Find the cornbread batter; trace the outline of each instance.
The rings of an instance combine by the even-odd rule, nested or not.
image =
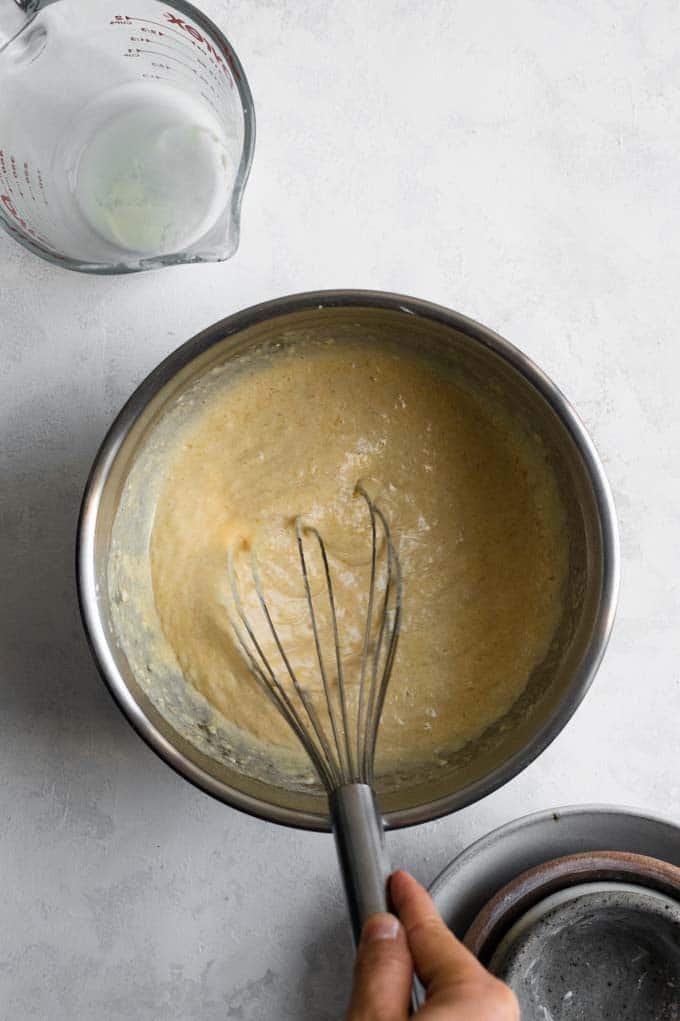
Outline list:
[[[510,709],[547,653],[559,621],[567,563],[564,512],[553,474],[540,443],[495,403],[424,358],[368,345],[325,344],[275,352],[226,382],[209,397],[177,445],[156,508],[151,541],[151,568],[155,605],[165,635],[187,678],[232,724],[267,743],[297,749],[297,741],[248,672],[229,622],[231,599],[227,571],[229,551],[234,553],[246,604],[255,613],[246,550],[255,546],[273,613],[306,686],[319,697],[320,685],[291,522],[298,516],[318,527],[327,541],[338,591],[341,638],[350,687],[354,686],[365,611],[370,534],[366,507],[353,490],[362,479],[390,523],[403,570],[403,620],[399,647],[380,730],[378,755],[381,771],[398,764],[432,762],[472,740]]]

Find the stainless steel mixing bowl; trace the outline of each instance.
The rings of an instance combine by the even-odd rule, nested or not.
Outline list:
[[[585,695],[603,655],[614,619],[619,577],[619,553],[615,510],[603,468],[584,426],[561,392],[525,355],[491,330],[446,308],[404,296],[366,291],[323,291],[282,298],[242,311],[212,326],[172,353],[136,390],[114,422],[99,451],[84,494],[77,543],[77,576],[83,621],[96,662],[114,698],[135,729],[162,758],[189,781],[226,803],[269,820],[310,829],[329,830],[325,799],[318,792],[295,789],[249,776],[192,744],[173,723],[171,712],[160,712],[138,682],[115,633],[107,574],[113,523],[127,476],[141,448],[167,409],[199,376],[256,348],[312,338],[357,338],[366,343],[386,341],[448,359],[489,393],[510,404],[524,424],[540,436],[559,481],[569,521],[570,566],[563,619],[550,652],[509,714],[435,775],[407,777],[378,792],[388,829],[432,820],[478,800],[515,776],[543,751],[565,725]]]

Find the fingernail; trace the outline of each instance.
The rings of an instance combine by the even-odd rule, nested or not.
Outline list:
[[[374,916],[368,920],[363,928],[361,942],[366,943],[381,940],[392,940],[396,939],[399,933],[400,925],[399,920],[391,914],[380,914]]]

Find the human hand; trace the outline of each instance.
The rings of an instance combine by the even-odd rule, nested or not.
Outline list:
[[[440,917],[428,893],[406,872],[398,871],[390,879],[390,893],[398,918],[391,914],[375,914],[365,924],[357,953],[352,996],[346,1021],[408,1021],[413,968],[426,989],[426,1003],[416,1014],[417,1021],[521,1021],[516,997],[507,986],[489,973],[450,931]]]

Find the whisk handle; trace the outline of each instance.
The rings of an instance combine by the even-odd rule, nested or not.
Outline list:
[[[386,852],[383,823],[373,790],[369,785],[356,783],[344,785],[335,790],[330,797],[330,808],[337,851],[356,944],[359,939],[362,926],[368,917],[377,912],[389,911],[387,886],[391,868]]]

